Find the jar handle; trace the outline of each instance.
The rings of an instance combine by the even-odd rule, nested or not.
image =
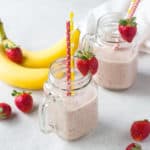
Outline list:
[[[54,102],[54,98],[50,92],[49,95],[44,95],[44,98],[42,102],[39,107],[39,122],[41,131],[45,133],[54,132],[56,131],[56,123],[52,118],[50,121],[50,117],[47,115],[49,115],[48,110],[49,105]]]
[[[88,33],[84,35],[81,40],[81,49],[89,50],[90,48],[90,50],[93,49],[93,45],[95,41],[95,35],[92,35]]]

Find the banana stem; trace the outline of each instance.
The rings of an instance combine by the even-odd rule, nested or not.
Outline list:
[[[1,42],[6,39],[7,39],[7,38],[6,34],[4,30],[3,24],[0,20],[0,42]]]

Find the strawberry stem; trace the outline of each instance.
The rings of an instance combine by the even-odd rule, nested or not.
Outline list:
[[[19,92],[15,90],[12,90],[14,91],[10,94],[13,96],[18,96],[22,94],[22,92]]]
[[[119,20],[119,24],[125,26],[136,26],[137,25],[136,21],[136,17],[131,17],[133,18],[121,19]]]
[[[10,41],[9,40],[9,45],[8,43],[4,45],[5,50],[6,49],[10,49],[15,48],[18,46],[16,44]]]
[[[7,38],[6,34],[4,30],[3,24],[0,20],[0,40],[1,42],[6,39],[7,39]]]
[[[135,148],[131,148],[134,150],[142,150],[141,146],[139,144],[135,143]]]
[[[21,93],[26,93],[30,95],[33,93],[31,92],[24,91]]]
[[[11,94],[13,96],[18,96],[22,94],[26,93],[30,95],[32,94],[32,92],[28,92],[24,91],[23,92],[19,92],[15,90],[13,90]]]
[[[94,55],[92,52],[93,51],[82,49],[84,50],[79,50],[76,55],[76,57],[84,60],[87,60],[95,56]]]

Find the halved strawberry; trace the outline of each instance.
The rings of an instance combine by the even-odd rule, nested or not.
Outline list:
[[[119,21],[119,25],[118,29],[122,38],[126,41],[128,42],[132,42],[132,41],[135,36],[137,32],[137,23],[135,22],[136,18],[137,17],[131,17],[133,18],[126,19],[122,19]]]

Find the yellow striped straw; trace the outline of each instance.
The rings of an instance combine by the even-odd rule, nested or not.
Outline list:
[[[74,24],[73,20],[74,16],[74,13],[71,11],[69,16],[70,20],[70,30],[72,31],[74,28]]]
[[[75,80],[74,67],[74,60],[73,56],[74,54],[73,49],[74,45],[73,42],[74,44],[73,39],[72,32],[74,29],[74,24],[73,20],[74,16],[74,13],[71,11],[69,16],[70,20],[70,25],[71,39],[71,58],[72,56],[71,63],[71,71],[72,69],[71,74],[71,81],[74,81]],[[72,83],[71,88],[72,89],[74,89],[74,85]],[[74,94],[72,91],[72,96]]]
[[[140,2],[140,0],[131,0],[131,2],[129,8],[127,12],[127,18],[129,18],[133,17],[134,14]]]

